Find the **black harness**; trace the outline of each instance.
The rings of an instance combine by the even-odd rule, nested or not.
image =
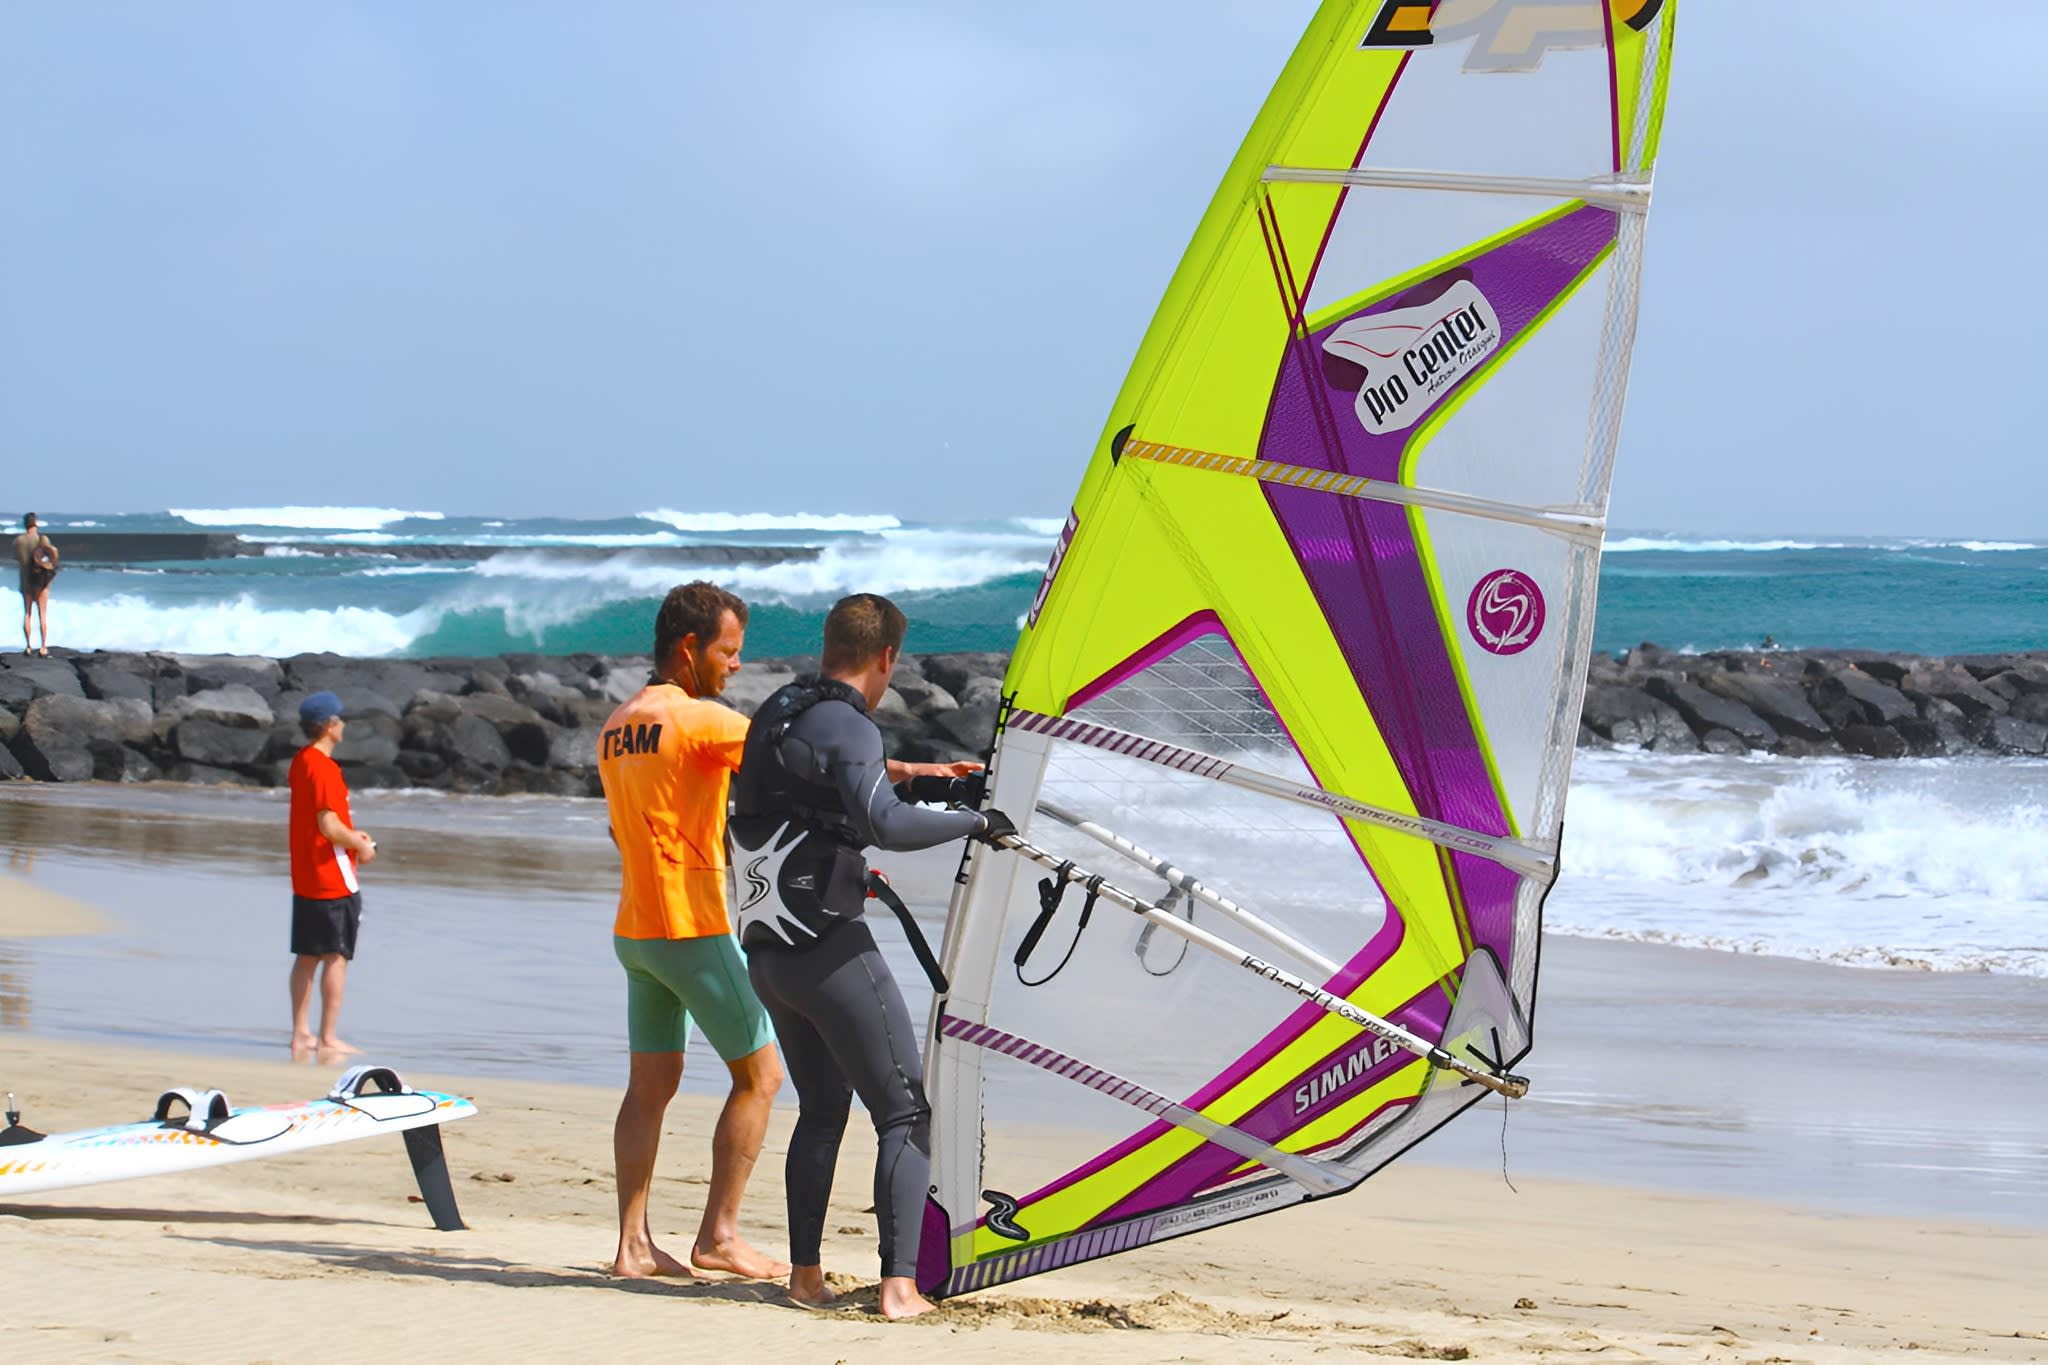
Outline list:
[[[783,744],[792,725],[811,708],[826,701],[840,700],[865,716],[867,703],[860,693],[839,679],[805,676],[773,693],[756,712],[743,749],[741,765],[733,783],[728,825],[737,913],[743,946],[805,947],[837,923],[860,917],[867,897],[867,871],[863,848],[837,788],[825,773],[793,772],[783,757]]]
[[[824,701],[839,700],[866,716],[866,698],[843,681],[814,675],[801,678],[772,694],[756,712],[743,749],[741,766],[733,782],[728,828],[740,936],[744,947],[805,947],[839,923],[860,917],[868,898],[881,900],[900,921],[912,950],[936,992],[946,994],[946,978],[910,911],[882,876],[867,869],[864,846],[855,832],[837,786],[822,773],[793,773],[785,760],[783,746],[791,726],[807,711]]]

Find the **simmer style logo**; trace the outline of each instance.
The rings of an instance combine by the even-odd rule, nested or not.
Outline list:
[[[1339,365],[1326,365],[1326,375],[1337,384],[1357,383],[1356,413],[1366,430],[1378,436],[1412,427],[1437,400],[1498,348],[1502,332],[1496,311],[1466,273],[1455,272],[1448,287],[1425,301],[1351,319],[1339,325],[1323,342],[1324,354]]]
[[[1480,647],[1495,655],[1510,656],[1526,650],[1540,634],[1545,623],[1546,607],[1540,587],[1526,572],[1505,567],[1481,577],[1468,599],[1468,629]]]

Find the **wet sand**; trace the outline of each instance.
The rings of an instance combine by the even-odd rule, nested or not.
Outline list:
[[[327,1154],[52,1195],[47,1205],[0,1210],[0,1283],[38,1282],[35,1311],[0,1307],[0,1324],[55,1358],[213,1355],[221,1347],[287,1359],[315,1348],[295,1321],[416,1322],[457,1355],[509,1348],[647,1353],[680,1330],[775,1358],[875,1358],[906,1340],[959,1357],[1290,1359],[1333,1349],[1439,1358],[1546,1359],[1586,1352],[1669,1360],[1865,1360],[1910,1348],[1914,1359],[2042,1359],[2048,1342],[2048,1140],[2030,1087],[2048,1047],[2048,983],[2026,978],[1873,971],[1635,944],[1548,940],[1530,1096],[1507,1116],[1505,1183],[1499,1108],[1469,1115],[1353,1195],[973,1297],[942,1314],[945,1342],[866,1319],[822,1321],[788,1310],[760,1286],[618,1286],[592,1273],[611,1239],[609,1127],[624,1066],[615,965],[608,949],[613,859],[595,803],[401,798],[365,793],[358,817],[381,838],[343,1032],[412,1079],[475,1095],[483,1114],[448,1131],[458,1182],[474,1232],[434,1234],[416,1205],[398,1144],[359,1143]],[[139,1115],[168,1084],[218,1085],[248,1104],[324,1091],[333,1070],[282,1063],[285,950],[279,802],[268,793],[0,788],[0,905],[22,884],[102,907],[103,933],[0,941],[0,1087],[22,1093],[34,1126],[56,1131]],[[657,1190],[658,1231],[682,1241],[700,1195],[711,1103],[699,1094],[678,1104]],[[850,1136],[827,1268],[873,1276],[864,1137]],[[753,1227],[779,1246],[780,1152],[792,1114],[784,1105],[755,1185]],[[942,904],[951,858],[890,861],[900,889],[928,917]],[[990,1106],[1012,1143],[1048,1120],[1023,1089]],[[368,1327],[317,1346],[344,1359],[381,1350]],[[692,1055],[692,1076],[720,1076],[713,1060]],[[190,1295],[216,1305],[198,1316],[175,1307]]]
[[[368,1140],[298,1157],[48,1194],[32,1204],[0,1205],[0,1283],[34,1288],[0,1302],[9,1360],[390,1359],[396,1339],[443,1358],[670,1358],[897,1361],[909,1350],[958,1361],[1295,1360],[1335,1355],[1537,1362],[1574,1358],[1675,1361],[2039,1360],[2048,1350],[2048,1316],[2037,1288],[2048,1261],[2048,1231],[1946,1221],[1830,1215],[1760,1203],[1525,1177],[1514,1194],[1453,1168],[1403,1161],[1356,1194],[957,1300],[920,1322],[892,1326],[862,1311],[828,1316],[796,1311],[769,1284],[614,1281],[601,1274],[613,1234],[609,1147],[613,1091],[493,1077],[453,1078],[421,1072],[411,1080],[475,1097],[481,1113],[444,1131],[468,1231],[436,1233],[417,1203],[400,1142]],[[243,1103],[303,1097],[325,1088],[330,1069],[6,1035],[0,1037],[0,1071],[29,1105],[30,1122],[59,1130],[138,1113],[172,1080],[219,1085]],[[673,1248],[685,1245],[699,1204],[713,1101],[685,1095],[671,1111],[654,1198],[655,1234]],[[871,1137],[850,1128],[825,1243],[825,1263],[858,1303],[872,1307]],[[746,1223],[763,1246],[780,1249],[781,1162],[792,1115],[779,1111],[751,1190]]]

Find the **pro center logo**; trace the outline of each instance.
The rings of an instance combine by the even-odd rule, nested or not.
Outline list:
[[[1324,354],[1337,364],[1325,367],[1333,383],[1357,382],[1356,413],[1366,430],[1378,436],[1412,427],[1436,401],[1498,348],[1502,334],[1497,313],[1469,277],[1456,277],[1445,289],[1424,301],[1350,319],[1337,327],[1323,342]]]
[[[1359,46],[1364,49],[1411,49],[1473,40],[1464,64],[1466,71],[1523,71],[1537,68],[1548,50],[1598,46],[1606,41],[1607,28],[1601,12],[1605,0],[1388,0],[1378,9]],[[1639,31],[1646,29],[1664,7],[1664,0],[1611,0],[1614,21]]]

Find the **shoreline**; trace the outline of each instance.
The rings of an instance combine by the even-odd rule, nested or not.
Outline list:
[[[322,688],[342,695],[351,729],[336,755],[353,788],[419,788],[487,794],[597,795],[596,738],[611,709],[645,684],[646,656],[537,655],[426,659],[93,653],[59,650],[47,659],[0,654],[0,779],[278,786],[301,740],[293,717],[302,697]],[[1639,747],[1652,752],[1872,758],[2048,755],[2048,652],[1929,658],[1855,650],[1675,654],[1645,643],[1623,658],[1593,656],[1577,735],[1580,748]],[[1001,706],[1001,653],[906,655],[875,716],[895,757],[913,761],[980,760],[991,745]],[[724,700],[746,714],[815,659],[756,659],[731,681]]]
[[[1520,1178],[1515,1192],[1475,1187],[1468,1173],[1404,1160],[1346,1196],[952,1300],[923,1320],[893,1326],[865,1312],[799,1313],[769,1283],[610,1280],[599,1270],[613,1237],[609,1155],[611,1089],[417,1072],[408,1082],[474,1097],[480,1112],[444,1131],[466,1231],[439,1234],[427,1224],[396,1142],[373,1138],[301,1156],[57,1192],[0,1207],[0,1269],[35,1276],[34,1308],[11,1315],[10,1348],[25,1359],[215,1358],[227,1333],[245,1355],[288,1358],[305,1350],[304,1322],[432,1322],[431,1336],[476,1354],[627,1355],[683,1330],[705,1352],[751,1351],[763,1359],[899,1360],[904,1350],[940,1348],[948,1360],[1118,1362],[1140,1357],[1210,1362],[1319,1358],[1334,1349],[1400,1357],[1531,1362],[1590,1352],[1656,1360],[2036,1360],[2048,1332],[2033,1286],[2048,1258],[2048,1233],[1952,1219],[1818,1214],[1738,1197],[1659,1194],[1598,1183]],[[104,1046],[0,1038],[0,1065],[37,1127],[54,1132],[139,1112],[163,1086],[200,1080],[248,1105],[319,1093],[332,1075],[283,1062],[227,1062]],[[682,1245],[699,1207],[714,1102],[684,1095],[671,1107],[651,1211],[657,1238]],[[870,1131],[851,1125],[826,1228],[825,1265],[846,1290],[874,1283]],[[793,1115],[778,1107],[742,1212],[744,1230],[764,1248],[781,1251],[781,1166]],[[384,1358],[389,1335],[322,1334],[323,1358]]]
[[[1537,1088],[1505,1113],[1511,1173],[1732,1193],[1841,1211],[1910,1210],[2048,1227],[2048,1150],[1986,1075],[2024,1074],[2048,1026],[2048,979],[1974,971],[1907,971],[1547,933],[1530,1074]],[[607,935],[616,901],[616,868],[597,803],[378,795],[382,856],[367,889],[363,955],[351,977],[342,1035],[397,1068],[552,1081],[624,1080],[618,974]],[[208,1053],[234,1065],[281,1052],[285,934],[278,839],[281,793],[27,787],[0,795],[0,841],[17,878],[104,909],[113,924],[99,936],[0,940],[0,1035]],[[944,850],[887,860],[893,881],[934,942],[941,931],[956,855]],[[1501,1113],[1468,1115],[1428,1141],[1427,1158],[1494,1179],[1502,1167]],[[868,917],[921,1031],[927,1021],[928,991],[893,918]],[[988,1093],[991,1122],[1037,1122],[1046,1094],[1023,1076]],[[724,1068],[693,1038],[685,1068],[685,1092],[718,1091]],[[1898,1047],[1896,1020],[1920,1021],[1912,1049]]]

